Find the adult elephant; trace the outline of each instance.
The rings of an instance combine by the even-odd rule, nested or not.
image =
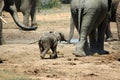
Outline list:
[[[90,55],[97,52],[97,53],[101,54],[105,54],[108,53],[108,52],[104,50],[104,36],[105,30],[107,23],[107,19],[108,15],[107,17],[108,9],[108,0],[72,0],[71,3],[71,13],[73,21],[78,32],[80,37],[80,41],[76,44],[76,50],[74,54],[74,55],[78,57],[83,56]],[[89,44],[88,46],[87,37],[88,35],[89,37],[90,46]],[[96,28],[98,32],[96,35]],[[97,38],[96,36],[97,34]]]
[[[18,26],[19,27],[23,30],[29,31],[30,30],[36,30],[37,29],[36,24],[36,6],[37,0],[4,0],[4,5],[5,3],[4,8],[4,10],[10,13],[13,18],[15,22]],[[20,21],[19,21],[17,13],[19,11],[20,11],[23,13],[24,19],[22,24]],[[28,27],[29,21],[29,16],[31,16],[31,25],[32,26]]]
[[[0,17],[2,15],[2,11],[3,9],[8,12],[10,13],[13,18],[15,22],[18,26],[19,27],[23,30],[28,31],[32,30],[36,30],[37,29],[36,24],[36,6],[37,0],[0,0]],[[23,23],[22,23],[19,21],[17,13],[19,11],[21,11],[23,13],[24,17]],[[0,44],[4,43],[3,42],[2,31],[2,22],[0,18]],[[28,27],[29,21],[29,16],[31,16],[31,25],[32,26]]]
[[[113,21],[111,22],[116,22],[116,12],[118,4],[120,0],[112,0],[111,7],[108,13],[109,15],[109,23],[107,28],[106,29],[106,33],[105,31],[106,37],[105,41],[106,39],[106,41],[110,41],[114,40],[112,34],[110,27],[110,22]],[[72,39],[74,33],[74,29],[73,25],[74,26],[71,18],[71,23],[70,27],[71,25],[70,30],[68,42],[70,43],[71,38]],[[119,30],[118,26],[117,29],[118,30]],[[111,0],[109,0],[109,1],[110,1]]]
[[[120,41],[120,2],[119,2],[116,13],[116,20],[118,31],[118,37]]]

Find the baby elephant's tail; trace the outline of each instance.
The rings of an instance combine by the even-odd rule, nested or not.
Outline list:
[[[29,43],[32,44],[39,42],[38,41],[38,40],[36,41]]]

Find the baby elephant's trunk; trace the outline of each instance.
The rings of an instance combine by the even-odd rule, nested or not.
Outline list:
[[[63,33],[59,33],[60,37],[60,41],[67,41],[65,38],[64,34]]]

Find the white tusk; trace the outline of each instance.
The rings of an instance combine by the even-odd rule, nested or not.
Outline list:
[[[7,21],[5,21],[0,15],[0,18],[6,25]]]

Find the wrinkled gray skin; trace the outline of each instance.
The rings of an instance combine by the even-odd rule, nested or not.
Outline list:
[[[120,42],[120,2],[119,2],[116,13],[116,19],[117,27],[118,29],[117,28],[118,32],[118,37]]]
[[[108,53],[108,52],[104,50],[104,35],[107,24],[108,20],[107,22],[108,6],[108,0],[72,0],[71,3],[71,13],[73,21],[78,32],[80,37],[80,41],[78,42],[76,46],[76,50],[74,54],[74,55],[78,57],[82,56],[91,55],[97,52],[97,53],[101,54],[105,54]],[[89,39],[90,45],[88,45],[87,38],[88,34],[89,35]],[[98,29],[98,34],[96,34],[96,29]],[[97,35],[98,37],[95,36]]]
[[[0,18],[0,44],[1,46],[3,41],[2,34],[2,20]],[[2,12],[4,5],[4,0],[0,0],[0,16],[2,16]]]
[[[36,6],[37,0],[4,0],[4,5],[5,3],[4,10],[10,13],[13,18],[15,22],[18,26],[19,27],[23,30],[29,31],[30,30],[36,30],[37,29],[36,24],[37,24],[36,21]],[[23,16],[24,20],[23,18],[23,23],[22,23],[19,21],[17,13],[19,11],[21,11],[22,12],[24,17]],[[29,16],[31,16],[31,25],[32,26],[28,27],[29,21]]]
[[[52,55],[49,56],[51,57],[49,58],[54,59],[58,57],[57,54],[57,49],[58,41],[66,41],[64,36],[65,35],[61,33],[49,32],[51,33],[46,33],[42,36],[41,37],[38,44],[39,45],[40,53],[41,53],[40,56],[43,60],[45,58],[45,54],[47,54],[47,53],[51,48],[52,52]]]
[[[111,32],[110,25],[110,21],[115,22],[116,22],[116,11],[118,4],[120,0],[112,0],[111,7],[108,13],[109,18],[108,22],[109,22],[106,28],[105,35],[106,35],[106,39],[104,40],[109,41],[110,41],[114,40]],[[70,43],[71,38],[72,39],[74,32],[74,28],[73,21],[71,21],[70,30],[68,42]]]

